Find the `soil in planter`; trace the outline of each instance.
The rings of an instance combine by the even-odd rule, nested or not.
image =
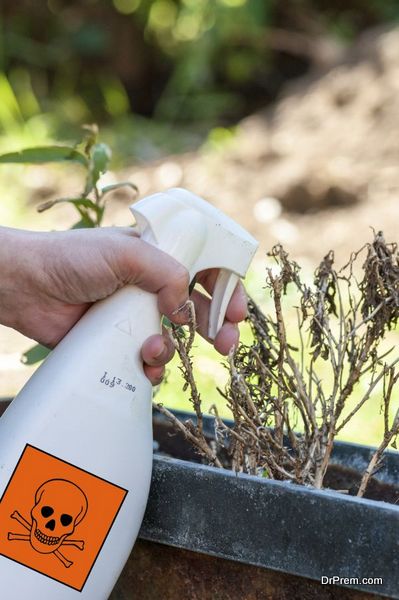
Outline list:
[[[323,585],[319,582],[258,567],[252,566],[150,542],[138,540],[128,563],[109,600],[131,600],[133,597],[142,600],[316,600],[383,600],[381,596],[330,585]]]
[[[170,423],[161,417],[154,416],[154,438],[159,445],[158,453],[183,460],[199,463],[202,462],[201,458],[185,438],[183,434],[176,431]],[[333,463],[329,465],[324,481],[325,487],[351,495],[356,495],[362,476],[357,470],[337,464]],[[394,504],[399,504],[399,486],[385,483],[374,477],[371,478],[364,497],[368,499],[382,501]],[[230,461],[227,452],[222,457],[223,462],[228,469]],[[206,437],[211,440],[211,436]]]
[[[347,490],[348,495],[356,495],[362,477],[360,473],[354,469],[333,463],[328,467],[324,480],[324,487],[336,490]],[[399,486],[385,483],[375,478],[371,478],[366,491],[363,497],[373,500],[377,500],[395,504],[399,504]]]

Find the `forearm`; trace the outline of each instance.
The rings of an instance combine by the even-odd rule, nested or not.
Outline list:
[[[12,326],[10,306],[13,293],[14,284],[12,281],[11,271],[13,262],[12,258],[16,250],[16,237],[15,230],[4,227],[0,227],[0,323],[4,325],[8,325]]]
[[[0,323],[7,326],[18,328],[27,292],[32,286],[32,278],[36,275],[39,262],[34,242],[38,235],[32,232],[4,227],[0,227]]]

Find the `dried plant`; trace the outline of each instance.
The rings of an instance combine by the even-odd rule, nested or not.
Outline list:
[[[189,319],[188,334],[182,327],[178,327],[170,323],[171,339],[179,355],[181,361],[180,368],[184,381],[183,391],[190,390],[190,399],[194,409],[197,419],[196,425],[190,419],[183,423],[178,419],[165,407],[160,403],[156,404],[156,407],[171,420],[176,428],[184,433],[185,437],[190,441],[201,455],[206,459],[209,464],[213,464],[218,467],[223,467],[216,454],[215,449],[212,449],[204,434],[203,425],[202,404],[200,394],[195,380],[192,360],[190,354],[194,340],[196,328],[195,310],[193,302],[188,302]]]
[[[386,333],[396,326],[399,315],[399,258],[396,245],[386,243],[380,231],[371,243],[352,255],[347,265],[337,272],[334,267],[334,255],[331,251],[322,261],[315,273],[312,286],[302,282],[300,266],[290,259],[281,245],[276,245],[269,254],[275,265],[267,269],[266,289],[270,294],[273,307],[271,314],[263,312],[251,298],[248,317],[253,339],[249,346],[242,345],[228,357],[230,376],[226,389],[220,390],[232,414],[234,425],[230,427],[224,423],[214,405],[216,440],[209,442],[203,432],[201,399],[196,385],[190,352],[195,328],[195,316],[192,308],[192,321],[189,334],[183,335],[174,328],[173,339],[181,361],[182,374],[197,416],[196,426],[190,421],[181,424],[166,408],[159,407],[190,440],[204,459],[215,466],[222,466],[222,448],[231,455],[231,465],[235,470],[322,488],[325,474],[330,460],[335,438],[375,392],[381,389],[384,425],[384,438],[371,459],[359,486],[358,495],[362,496],[372,475],[379,467],[384,450],[394,442],[399,431],[399,410],[390,424],[392,395],[399,376],[396,368],[399,358],[394,346],[386,349]],[[363,265],[359,265],[364,252],[366,256]],[[292,325],[294,312],[296,326]]]

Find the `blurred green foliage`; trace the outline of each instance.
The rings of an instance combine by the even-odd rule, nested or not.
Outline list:
[[[394,0],[202,0],[14,0],[2,0],[0,7],[0,153],[62,141],[73,147],[83,123],[98,122],[102,125],[102,139],[114,149],[114,167],[135,160],[152,159],[164,151],[177,152],[194,147],[205,139],[207,146],[217,150],[233,139],[235,121],[274,100],[287,79],[303,74],[312,65],[312,56],[273,44],[273,31],[283,32],[289,37],[298,32],[311,39],[328,36],[343,43],[350,41],[365,28],[399,19],[399,2]],[[205,395],[210,404],[215,401],[214,391],[227,374],[215,352],[209,344],[200,341],[196,352]],[[361,423],[354,421],[348,437],[364,442],[378,441],[381,432],[371,403],[369,419]],[[175,361],[170,370],[170,385],[162,389],[166,405],[188,408],[179,391],[181,383]],[[99,219],[95,207],[89,204],[84,191],[82,197],[68,199],[80,212],[81,219],[87,226]],[[2,200],[1,209],[10,196],[14,208],[19,205],[20,190],[10,171],[7,175],[7,198]],[[263,274],[259,271],[249,285],[250,293],[255,296],[262,287]],[[43,359],[43,348],[35,347],[24,357],[28,364]],[[10,180],[16,184],[14,196],[10,190]],[[224,404],[219,400],[222,415]]]
[[[166,145],[169,152],[194,146],[213,126],[233,124],[241,117],[273,100],[287,79],[304,73],[311,64],[311,58],[300,51],[292,54],[289,46],[273,45],[273,31],[283,31],[289,36],[298,32],[312,38],[325,35],[347,40],[366,27],[385,21],[399,19],[399,5],[396,0],[288,0],[283,3],[276,0],[50,0],[39,2],[32,0],[2,0],[0,11],[0,133],[15,141],[16,147],[46,139],[74,139],[83,122],[114,123],[122,148],[119,154],[127,158],[134,156],[145,159],[154,155],[156,148]],[[155,140],[149,147],[145,139]]]
[[[98,125],[85,125],[83,139],[72,146],[57,145],[28,148],[0,155],[0,165],[7,164],[28,164],[33,165],[51,163],[74,163],[83,168],[85,175],[82,192],[72,197],[66,197],[50,200],[39,205],[38,211],[43,212],[60,203],[67,203],[74,207],[78,216],[78,221],[73,225],[72,229],[101,227],[104,216],[108,194],[122,187],[129,187],[135,197],[139,189],[131,181],[125,181],[103,186],[100,181],[101,176],[105,174],[108,169],[112,154],[110,147],[106,144],[98,141]],[[22,357],[23,364],[32,365],[42,360],[50,353],[49,349],[39,344],[29,349]]]

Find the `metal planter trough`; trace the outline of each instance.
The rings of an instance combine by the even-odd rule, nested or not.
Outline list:
[[[180,434],[174,434],[163,416],[154,414],[154,436],[159,445],[155,456],[150,498],[138,541],[112,595],[110,600],[177,600],[231,600],[340,599],[368,600],[382,598],[399,599],[399,507],[393,503],[399,500],[399,453],[388,452],[377,480],[371,483],[369,491],[370,498],[383,498],[392,503],[372,499],[361,499],[330,490],[319,491],[311,488],[244,475],[199,464],[197,456]],[[337,442],[334,454],[334,463],[327,476],[327,484],[339,489],[355,487],[372,451],[369,447]],[[213,430],[213,418],[205,418],[206,426],[210,436]],[[188,413],[174,413],[185,420]],[[324,584],[334,578],[334,585]]]

